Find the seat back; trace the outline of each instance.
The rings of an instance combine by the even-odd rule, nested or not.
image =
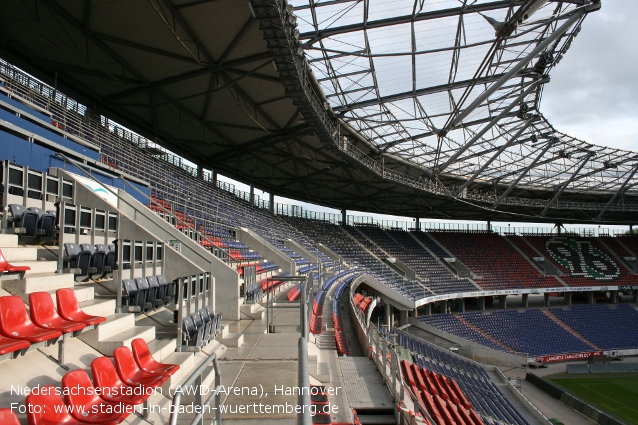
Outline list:
[[[109,268],[110,270],[105,272],[109,277],[114,270],[115,270],[116,258],[115,252],[109,249],[109,245],[101,244],[96,245],[96,250],[104,253],[104,263],[103,261],[104,266]]]
[[[137,364],[140,368],[147,367],[147,365],[151,364],[155,362],[145,340],[141,338],[135,338],[131,343],[132,353],[135,360]]]
[[[43,292],[35,292],[30,294],[29,295],[30,316],[33,322],[38,326],[47,328],[49,323],[59,318],[58,314],[50,294]]]
[[[33,324],[30,319],[23,301],[19,296],[5,296],[0,298],[0,333],[1,333],[8,337],[15,336],[15,330],[20,329],[25,326],[29,326]]]
[[[113,355],[115,363],[115,367],[120,378],[120,379],[126,383],[132,383],[130,377],[136,374],[139,370],[139,368],[133,357],[131,350],[127,346],[122,346],[117,348],[113,351]]]
[[[138,305],[138,287],[133,279],[124,279],[122,281],[124,296],[125,305]]]
[[[4,425],[21,425],[15,413],[9,408],[3,408],[1,409],[0,410],[0,423]]]
[[[117,391],[121,385],[124,385],[117,372],[110,358],[103,356],[94,359],[91,364],[91,368],[93,379],[95,386],[101,388],[103,392],[105,388],[115,388]]]
[[[14,225],[14,227],[18,227],[20,226],[15,226],[21,224],[23,213],[27,210],[25,206],[18,204],[9,204],[8,206],[11,214]]]
[[[158,275],[157,278],[160,285],[160,290],[161,298],[165,300],[166,305],[174,300],[174,284],[171,280],[170,283],[164,275]]]
[[[80,369],[68,372],[63,376],[61,381],[64,392],[64,396],[66,404],[76,406],[91,406],[99,397],[86,371]]]
[[[203,327],[204,325],[203,321],[199,313],[192,313],[191,315],[191,319],[192,319],[197,329],[199,329]]]
[[[92,244],[81,244],[80,246],[83,251],[91,252],[91,255],[89,263],[89,267],[95,267],[96,271],[95,275],[100,276],[103,274],[103,268],[105,260],[105,253],[96,249]]]
[[[184,335],[188,346],[199,346],[203,345],[203,328],[198,329],[195,324],[193,319],[190,317],[183,317],[183,327]]]
[[[56,239],[56,234],[57,216],[53,213],[47,211],[46,213],[40,215],[38,226],[38,228],[42,230],[42,234],[40,236],[40,240],[43,242],[51,241]]]
[[[156,276],[149,276],[146,278],[149,286],[149,291],[147,301],[151,303],[152,306],[156,306],[161,299],[159,295],[160,289],[160,285],[158,281]],[[163,301],[160,303],[163,304]]]
[[[143,312],[145,308],[145,303],[148,302],[149,290],[150,287],[146,278],[139,277],[134,279],[138,289],[138,304],[141,308]]]
[[[68,317],[80,311],[81,311],[74,291],[69,288],[63,288],[56,290],[56,299],[58,314],[64,317]]]
[[[52,386],[39,387],[39,391],[31,392],[26,398],[25,402],[27,406],[27,419],[29,425],[50,424],[69,424],[75,422],[70,415],[58,389]],[[0,419],[0,423],[6,423]]]

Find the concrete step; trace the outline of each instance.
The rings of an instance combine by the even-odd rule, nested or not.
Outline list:
[[[4,252],[5,248],[14,248],[18,246],[18,235],[12,234],[0,234],[0,248]]]
[[[241,313],[254,320],[261,320],[265,318],[265,313],[267,309],[259,304],[255,303],[256,304],[245,304],[241,306]]]
[[[73,289],[79,304],[80,303],[90,301],[94,299],[94,288],[89,286],[74,286]],[[56,290],[42,291],[50,294],[55,305],[57,303]],[[28,299],[28,294],[19,293],[20,294],[15,294],[21,297],[26,304],[29,304]],[[114,312],[112,311],[107,314],[111,314]]]
[[[164,394],[169,394],[170,389],[175,387],[186,380],[191,374],[195,366],[195,358],[194,353],[184,352],[174,352],[161,363],[175,364],[180,366],[180,369],[169,378],[162,386],[162,390]]]
[[[101,316],[106,317],[113,314],[115,310],[116,306],[116,301],[113,299],[93,299],[78,303],[81,309],[87,314],[95,316]]]
[[[117,313],[106,316],[106,322],[100,324],[100,325],[96,331],[98,339],[103,340],[124,331],[134,327],[135,325],[135,315],[130,313]]]
[[[237,348],[241,347],[244,343],[244,334],[240,333],[226,333],[225,337],[219,338],[218,336],[217,340],[226,346],[230,348]]]
[[[21,261],[11,262],[12,265],[17,266],[27,266],[31,269],[25,273],[26,277],[32,274],[51,274],[57,272],[57,262],[53,261],[43,261],[40,260],[36,261]]]
[[[104,338],[99,338],[99,332],[102,327],[108,324],[108,321],[99,325],[97,329],[80,334],[78,338],[101,353],[108,356],[112,356],[113,350],[121,346],[127,346],[130,348],[132,340],[139,338],[144,339],[147,343],[155,339],[155,327],[149,326],[133,326],[112,334]]]
[[[175,339],[155,339],[155,340],[148,342],[149,351],[155,360],[159,362],[164,362],[168,357],[174,353],[177,346]]]
[[[61,288],[73,288],[74,284],[74,278],[73,274],[43,273],[45,274],[30,274],[25,276],[24,279],[4,281],[1,287],[15,295],[21,296],[30,294],[29,293],[45,291],[44,292],[54,291]]]
[[[38,249],[33,247],[8,247],[6,248],[1,248],[3,254],[6,260],[11,263],[21,261],[35,261],[39,258],[37,258]]]

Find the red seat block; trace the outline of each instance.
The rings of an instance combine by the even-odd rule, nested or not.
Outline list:
[[[15,352],[29,347],[31,345],[28,341],[9,338],[0,335],[0,355],[3,355]]]
[[[152,356],[146,342],[140,338],[136,338],[131,342],[133,356],[137,364],[141,370],[147,373],[169,376],[173,375],[181,367],[178,365],[161,363],[156,361]]]
[[[4,408],[0,409],[0,424],[5,425],[21,425],[16,415],[11,409],[7,408]]]
[[[41,342],[57,338],[63,334],[60,331],[41,328],[33,324],[30,319],[25,306],[21,298],[16,296],[0,297],[0,333],[10,338],[20,339],[35,343]]]
[[[31,267],[25,266],[14,266],[7,262],[1,250],[0,251],[0,274],[7,272],[22,272],[29,271]]]
[[[109,402],[122,403],[134,405],[140,404],[150,397],[154,390],[147,391],[147,387],[141,386],[130,386],[124,383],[120,378],[110,358],[106,357],[98,357],[91,362],[91,371],[95,385],[100,391],[100,397]],[[129,391],[132,395],[128,395]]]
[[[28,407],[27,416],[28,425],[85,425],[81,422],[78,422],[69,412],[57,388],[53,386],[40,387],[39,391],[29,394],[26,398],[26,403]],[[104,422],[105,425],[117,424],[119,422]],[[1,420],[0,423],[5,423]]]
[[[135,361],[131,351],[128,347],[123,346],[115,349],[113,353],[116,369],[122,381],[123,381],[129,385],[143,385],[149,387],[160,387],[168,378],[168,376],[148,373],[141,370]]]
[[[64,319],[76,322],[81,322],[88,326],[92,325],[96,325],[107,320],[105,317],[95,316],[89,315],[83,312],[80,308],[73,290],[68,288],[64,288],[56,290],[56,296],[58,311],[59,315]]]
[[[62,379],[62,385],[64,389],[64,398],[67,405],[74,407],[69,409],[69,413],[77,420],[84,423],[93,424],[118,424],[124,421],[134,410],[132,406],[122,403],[114,403],[108,402],[99,397],[98,392],[92,384],[87,373],[83,370],[75,370],[65,374]]]
[[[45,292],[36,292],[29,294],[29,302],[31,319],[36,325],[43,328],[57,330],[66,333],[74,332],[86,328],[86,323],[69,321],[60,317],[57,312],[51,296]]]

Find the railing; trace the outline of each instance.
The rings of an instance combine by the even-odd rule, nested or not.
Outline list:
[[[176,303],[178,313],[177,318],[177,346],[176,351],[181,351],[192,350],[199,351],[199,347],[184,345],[183,324],[185,317],[190,317],[192,313],[197,313],[201,309],[213,305],[212,301],[213,297],[212,276],[208,273],[200,273],[198,274],[179,278],[178,280]]]
[[[175,392],[171,405],[169,425],[177,425],[179,419],[181,400],[184,395],[184,388],[192,388],[195,383],[196,393],[196,405],[195,410],[197,413],[190,423],[192,425],[204,424],[204,413],[215,398],[215,419],[212,423],[215,425],[221,425],[221,375],[217,358],[215,352],[208,356],[190,376]],[[204,388],[202,374],[212,362],[215,375],[214,389],[210,393],[209,397],[204,401],[202,401],[202,389]]]

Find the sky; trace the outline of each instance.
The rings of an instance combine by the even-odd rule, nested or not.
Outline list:
[[[638,0],[603,0],[601,9],[587,16],[578,35],[563,59],[550,73],[551,81],[545,86],[541,103],[541,111],[557,130],[594,144],[629,150],[638,151],[638,82],[636,78],[638,70],[638,27],[634,18],[638,12]]]
[[[563,59],[550,73],[551,80],[544,88],[540,109],[556,130],[593,144],[634,151],[638,151],[638,69],[638,26],[634,18],[638,13],[638,0],[602,0],[601,10],[589,14],[585,19],[581,30]],[[301,205],[311,211],[337,211],[284,198],[276,197],[276,202]],[[363,213],[349,212],[354,215],[372,216],[379,219],[408,221],[412,219]],[[523,227],[525,223],[512,223],[512,226]],[[243,189],[240,183],[237,188]],[[540,225],[530,224],[535,227]]]

